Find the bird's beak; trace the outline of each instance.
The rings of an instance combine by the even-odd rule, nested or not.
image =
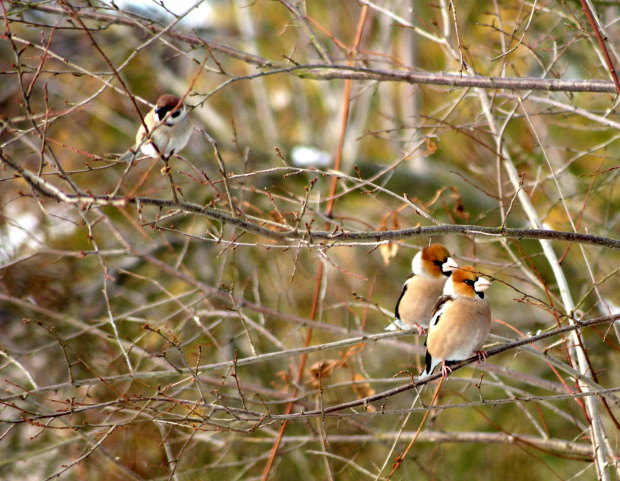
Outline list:
[[[477,281],[475,282],[474,287],[475,291],[478,292],[482,292],[489,288],[491,286],[491,282],[485,278],[479,277]]]
[[[442,273],[445,275],[449,276],[454,271],[458,269],[458,264],[450,257],[448,257],[446,261],[442,264]]]

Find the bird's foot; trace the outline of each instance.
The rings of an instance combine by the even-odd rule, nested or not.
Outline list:
[[[446,365],[445,361],[442,361],[441,371],[442,375],[442,377],[447,378],[450,373],[452,373],[452,369],[448,366]]]

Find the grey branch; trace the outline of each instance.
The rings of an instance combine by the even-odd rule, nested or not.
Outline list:
[[[416,84],[429,84],[465,88],[471,87],[489,89],[555,91],[615,93],[616,89],[613,82],[600,80],[567,80],[555,79],[464,76],[458,74],[438,73],[421,73],[406,71],[370,69],[338,65],[322,64],[300,65],[291,67],[290,63],[272,60],[235,49],[220,42],[211,42],[194,35],[186,34],[171,29],[167,31],[159,25],[142,25],[135,20],[114,15],[84,10],[80,11],[81,17],[104,22],[111,22],[150,31],[155,35],[162,33],[168,37],[177,39],[197,47],[207,47],[230,57],[264,68],[279,69],[273,73],[291,72],[300,77],[318,80],[328,80],[341,79],[401,82]],[[67,13],[62,8],[49,5],[35,4],[28,6],[33,9],[63,16]]]
[[[155,206],[161,208],[174,208],[176,211],[202,215],[216,221],[235,226],[249,233],[284,242],[301,241],[310,246],[328,247],[345,244],[381,243],[422,236],[433,236],[447,234],[519,239],[544,239],[605,247],[620,250],[620,240],[608,237],[582,233],[541,229],[494,227],[484,226],[444,224],[386,231],[346,231],[340,228],[332,231],[326,231],[292,228],[282,225],[283,231],[275,231],[252,222],[249,218],[240,218],[222,210],[211,208],[188,202],[169,201],[145,197],[136,197],[130,198],[119,196],[114,197],[102,195],[82,195],[68,194],[13,161],[0,152],[0,160],[17,172],[29,183],[34,190],[45,196],[61,202],[88,207],[114,206],[121,207],[130,204]]]

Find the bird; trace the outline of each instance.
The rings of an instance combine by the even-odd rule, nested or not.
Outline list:
[[[389,331],[394,331],[398,329],[410,329],[416,326],[421,336],[424,332],[424,328],[428,327],[433,312],[433,308],[437,300],[442,294],[445,283],[452,271],[458,267],[457,263],[452,259],[446,247],[440,244],[433,244],[426,247],[416,254],[412,261],[412,273],[405,282],[400,296],[395,307],[395,321],[385,329]]]
[[[136,157],[138,150],[149,157],[156,158],[161,156],[166,160],[174,153],[178,153],[187,145],[192,133],[192,127],[187,116],[187,109],[179,97],[169,94],[160,96],[154,108],[148,112],[144,119],[144,123],[148,129],[148,134],[144,124],[140,126],[137,132],[134,147],[119,158],[120,163],[132,161]]]
[[[491,282],[480,276],[477,270],[471,266],[463,266],[453,271],[451,276],[444,286],[443,294],[436,303],[425,343],[426,347],[425,369],[418,379],[422,379],[431,375],[437,365],[441,363],[442,376],[446,377],[451,371],[449,365],[467,358],[474,352],[480,360],[486,359],[486,353],[481,349],[491,330],[491,311],[489,301],[483,292],[491,286]]]

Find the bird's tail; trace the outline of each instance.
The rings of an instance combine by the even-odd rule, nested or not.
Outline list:
[[[433,372],[435,368],[441,361],[442,360],[437,360],[433,359],[427,349],[425,361],[425,369],[420,375],[418,379],[420,380],[430,376]]]
[[[133,149],[130,149],[118,159],[118,162],[125,162],[125,163],[133,161],[136,158],[137,154]]]
[[[386,331],[390,331],[405,330],[410,329],[410,327],[403,323],[403,321],[397,318],[397,319],[385,328]]]
[[[419,374],[418,380],[422,380],[428,377],[433,373],[431,372],[430,374],[425,368],[420,375]]]

